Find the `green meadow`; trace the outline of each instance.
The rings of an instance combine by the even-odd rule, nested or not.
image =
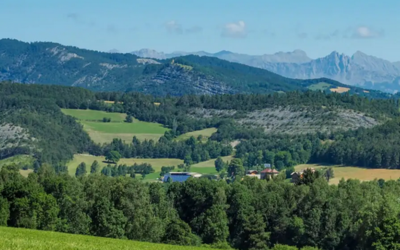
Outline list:
[[[195,250],[210,249],[208,248],[204,248],[158,244],[117,239],[106,238],[89,236],[68,234],[54,232],[33,230],[25,229],[0,227],[0,249],[5,250],[128,250],[132,249],[139,250]]]
[[[132,123],[125,123],[126,114],[105,112],[105,111],[88,110],[66,109],[62,109],[62,113],[75,117],[83,125],[84,129],[89,135],[94,142],[102,144],[111,142],[115,137],[126,142],[131,142],[133,137],[135,136],[140,140],[151,139],[157,141],[168,129],[157,123],[144,122],[134,119]],[[110,118],[112,122],[102,122],[102,118]]]

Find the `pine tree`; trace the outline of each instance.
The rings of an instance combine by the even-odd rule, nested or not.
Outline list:
[[[92,163],[91,168],[91,174],[97,173],[99,170],[100,166],[97,160],[96,160]]]

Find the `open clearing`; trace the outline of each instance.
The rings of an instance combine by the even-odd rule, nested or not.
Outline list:
[[[308,85],[308,89],[309,89],[313,91],[321,91],[325,90],[331,86],[332,85],[324,82],[320,82],[320,83],[310,85],[309,87]]]
[[[31,230],[25,229],[0,227],[0,233],[1,237],[0,242],[0,249],[5,250],[12,250],[16,249],[23,250],[73,250],[71,249],[78,250],[126,250],[130,249],[141,250],[194,250],[210,249],[208,248],[202,248],[183,246],[177,246],[140,242],[129,240],[123,240],[89,236],[68,234],[45,231]]]
[[[178,140],[186,140],[190,138],[192,136],[196,138],[200,135],[204,136],[203,137],[203,141],[209,140],[208,139],[213,133],[217,132],[217,129],[215,128],[206,128],[208,129],[199,130],[191,132],[186,133],[181,135],[176,138]]]
[[[156,172],[160,172],[162,166],[176,166],[183,163],[183,160],[177,159],[164,158],[154,159],[142,159],[132,158],[126,159],[128,158],[121,158],[117,165],[127,164],[125,165],[131,166],[135,163],[139,164],[146,163],[151,164]],[[105,161],[105,156],[97,156],[82,154],[75,154],[73,160],[67,164],[68,168],[68,172],[72,175],[75,175],[76,168],[81,162],[85,163],[87,167],[87,171],[90,172],[90,167],[93,161],[97,160],[100,164],[101,168],[108,165]]]
[[[157,123],[144,122],[134,119],[132,123],[125,123],[126,114],[105,112],[104,111],[86,110],[62,109],[63,113],[77,118],[84,127],[84,129],[89,135],[94,142],[102,144],[111,142],[115,137],[128,143],[131,142],[133,137],[135,136],[140,140],[151,139],[157,141],[168,129]],[[102,122],[103,117],[111,118],[111,122]]]
[[[296,171],[298,171],[307,168],[322,169],[320,168],[332,167],[334,171],[335,178],[331,179],[330,182],[332,184],[338,184],[342,178],[346,179],[358,179],[362,181],[367,181],[376,179],[395,180],[400,179],[400,170],[396,169],[367,169],[358,167],[336,166],[330,166],[314,164],[303,164],[295,167]]]

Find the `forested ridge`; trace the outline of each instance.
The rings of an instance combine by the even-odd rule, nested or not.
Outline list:
[[[254,249],[269,249],[278,244],[274,249],[293,249],[281,245],[290,245],[298,247],[312,246],[304,249],[363,249],[398,249],[400,240],[399,199],[400,183],[396,181],[379,182],[373,181],[360,183],[356,180],[341,181],[338,185],[329,185],[325,179],[309,172],[305,182],[295,185],[285,181],[282,175],[270,181],[246,178],[228,184],[224,181],[212,181],[205,178],[191,179],[184,183],[161,184],[157,183],[144,183],[128,177],[112,178],[95,173],[77,178],[64,174],[55,175],[53,167],[44,164],[36,173],[31,174],[26,178],[19,175],[17,166],[6,166],[0,172],[0,226],[20,227],[43,230],[182,245],[194,245],[207,244],[217,248]]]
[[[245,167],[250,168],[268,162],[278,169],[289,168],[297,164],[311,162],[320,162],[368,167],[399,168],[399,156],[396,150],[400,140],[398,133],[399,105],[397,99],[373,99],[347,94],[312,92],[289,92],[284,94],[250,95],[243,94],[233,95],[209,95],[199,96],[193,95],[178,97],[155,97],[138,93],[125,93],[108,92],[94,93],[84,89],[58,86],[13,84],[3,82],[0,86],[1,123],[3,127],[11,124],[23,128],[15,135],[19,143],[11,143],[1,149],[1,158],[23,153],[34,155],[40,163],[45,162],[55,164],[64,163],[71,159],[73,154],[86,152],[95,155],[106,155],[111,151],[118,151],[122,157],[161,158],[179,158],[194,163],[230,154],[232,150],[229,143],[236,139],[242,142],[237,148],[236,157],[243,159]],[[285,135],[281,134],[265,134],[262,128],[237,123],[236,120],[243,116],[248,112],[265,108],[274,108],[286,105],[303,113],[313,109],[347,109],[365,113],[382,124],[371,128],[361,128],[349,131],[339,130],[320,133]],[[157,122],[170,129],[159,141],[147,141],[141,142],[133,138],[127,145],[118,140],[106,145],[95,145],[83,130],[81,125],[72,118],[61,113],[59,108],[92,109],[126,113],[142,121]],[[194,137],[180,143],[173,140],[178,136],[185,133],[215,126],[218,129],[204,145]],[[233,115],[220,114],[198,117],[190,115],[194,109],[235,111]],[[104,104],[103,100],[114,101],[113,105]]]

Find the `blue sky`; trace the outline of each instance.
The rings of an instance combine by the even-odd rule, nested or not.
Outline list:
[[[0,38],[13,38],[24,41],[50,41],[94,50],[107,51],[114,49],[125,52],[146,48],[167,52],[178,51],[200,51],[215,52],[223,50],[249,54],[268,54],[280,51],[292,51],[296,49],[302,49],[312,58],[324,56],[335,50],[350,55],[359,50],[365,53],[393,61],[400,61],[400,30],[398,26],[400,22],[400,0],[337,0],[333,1],[301,0],[137,0],[0,0]]]

